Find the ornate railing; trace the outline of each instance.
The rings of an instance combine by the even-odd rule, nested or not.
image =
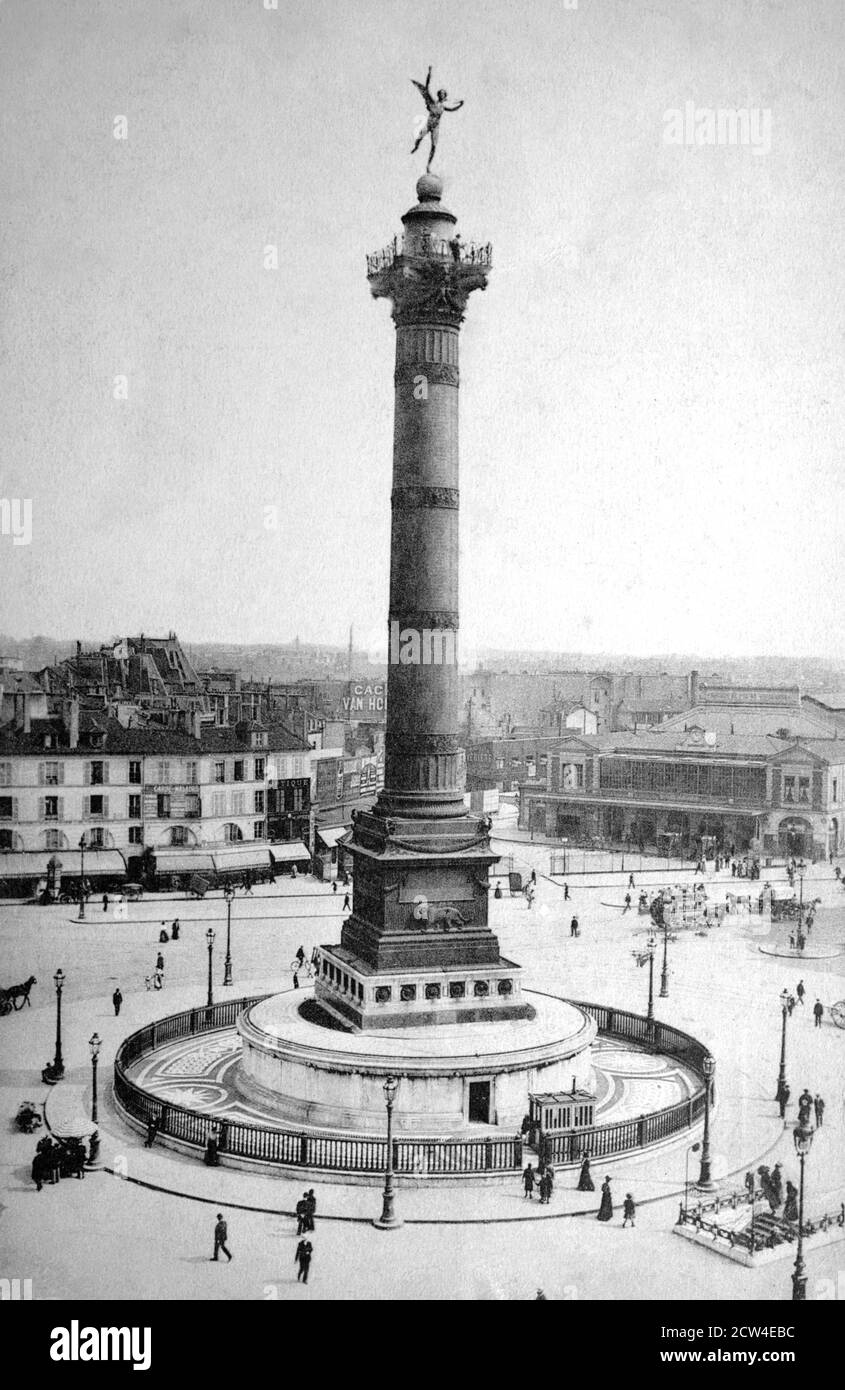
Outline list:
[[[400,259],[436,259],[489,269],[492,264],[492,247],[490,243],[483,244],[430,237],[427,242],[423,236],[419,243],[409,244],[397,237],[382,250],[366,255],[367,276],[373,276],[388,270]]]
[[[334,1132],[267,1127],[227,1119],[173,1104],[143,1089],[127,1075],[134,1062],[157,1047],[177,1039],[233,1027],[241,1013],[269,995],[261,995],[196,1008],[155,1021],[127,1037],[119,1047],[114,1064],[114,1096],[124,1115],[145,1126],[155,1118],[159,1135],[200,1150],[216,1134],[219,1154],[259,1162],[325,1170],[376,1174],[386,1170],[387,1138]],[[399,1137],[393,1139],[393,1166],[396,1173],[419,1177],[443,1175],[464,1176],[520,1170],[523,1162],[523,1142],[519,1134],[462,1139]],[[692,1097],[650,1115],[546,1137],[547,1160],[574,1164],[588,1151],[591,1158],[610,1157],[657,1143],[695,1124],[704,1109],[704,1085]],[[639,1015],[601,1005],[581,1003],[576,1006],[595,1017],[600,1033],[628,1040],[679,1058],[700,1077],[706,1049],[696,1039],[664,1024],[652,1022]]]
[[[732,1249],[738,1247],[752,1254],[765,1250],[771,1250],[782,1244],[790,1244],[798,1238],[798,1221],[788,1221],[767,1209],[757,1216],[753,1203],[763,1199],[758,1191],[753,1196],[746,1190],[721,1193],[709,1202],[698,1201],[692,1206],[681,1202],[677,1225],[690,1226],[697,1232],[701,1232],[724,1242]],[[819,1232],[825,1232],[833,1226],[845,1227],[845,1204],[840,1204],[839,1208],[815,1218],[805,1218],[802,1227],[802,1234],[806,1238]],[[715,1218],[722,1212],[734,1211],[745,1206],[752,1207],[749,1222],[741,1228],[724,1225]]]

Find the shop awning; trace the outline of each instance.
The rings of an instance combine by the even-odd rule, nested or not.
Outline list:
[[[164,849],[155,852],[156,868],[157,874],[213,874],[215,868],[211,853],[204,851],[193,851],[189,849]]]
[[[63,877],[79,877],[81,870],[81,856],[79,850],[57,850],[32,852],[0,853],[0,879],[46,877],[48,865],[52,859],[59,862]],[[86,878],[99,876],[122,877],[126,875],[126,865],[121,853],[115,850],[92,850],[85,850],[84,867]]]
[[[213,852],[214,869],[218,872],[239,872],[251,870],[270,870],[272,867],[270,850],[267,846],[248,843],[241,845],[232,845],[223,850]]]
[[[310,860],[310,854],[304,843],[299,840],[271,845],[271,853],[276,863],[285,863],[304,860]]]
[[[328,827],[322,827],[315,827],[317,835],[328,849],[334,849],[340,841],[350,833],[351,827],[346,826]]]

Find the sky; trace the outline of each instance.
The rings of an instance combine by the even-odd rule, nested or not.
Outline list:
[[[90,638],[175,629],[185,641],[344,641],[353,622],[356,647],[384,647],[387,608],[394,334],[387,305],[369,296],[364,257],[398,233],[426,157],[410,155],[422,103],[409,78],[432,77],[466,105],[444,121],[436,164],[464,237],[493,243],[494,268],[486,294],[472,296],[461,341],[461,615],[463,655],[477,648],[845,656],[843,528],[843,68],[843,0],[350,0],[1,0],[0,5],[0,254],[2,261],[0,500],[31,501],[31,543],[0,533],[0,632]],[[707,111],[746,110],[755,144],[705,143]],[[671,142],[672,116],[692,102],[698,143]]]

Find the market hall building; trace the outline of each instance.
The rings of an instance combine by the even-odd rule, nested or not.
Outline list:
[[[573,738],[548,760],[546,780],[522,784],[519,789],[519,827],[549,837],[583,845],[627,845],[664,854],[688,856],[715,849],[766,855],[792,855],[817,860],[843,852],[843,814],[845,810],[845,738],[784,739],[773,736],[733,735],[697,727],[649,734],[611,734]]]

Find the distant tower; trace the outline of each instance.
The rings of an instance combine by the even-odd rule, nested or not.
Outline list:
[[[458,454],[459,336],[470,293],[486,287],[491,265],[490,248],[464,245],[456,231],[456,217],[441,205],[442,180],[428,173],[417,182],[418,203],[403,216],[404,237],[367,260],[372,295],[391,300],[396,346],[385,785],[372,812],[356,814],[350,848],[354,863],[353,911],[343,928],[340,947],[323,947],[324,967],[315,992],[326,1007],[363,1028],[524,1017],[534,1012],[521,1001],[519,967],[500,958],[498,942],[488,926],[488,870],[498,857],[490,848],[488,820],[468,813],[465,803],[465,753],[458,741],[459,699],[458,636],[459,460]]]

